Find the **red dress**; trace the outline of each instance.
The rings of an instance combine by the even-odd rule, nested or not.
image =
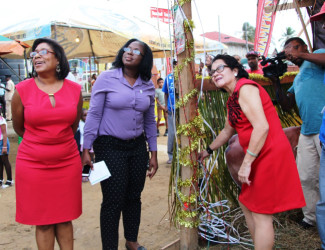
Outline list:
[[[50,100],[49,95],[38,88],[34,79],[28,79],[15,86],[20,96],[24,109],[24,126],[25,130],[23,139],[18,149],[16,163],[16,221],[20,223],[31,225],[43,225],[54,224],[69,221],[77,218],[81,215],[82,209],[81,184],[81,161],[74,135],[71,127],[75,120],[77,115],[77,107],[80,95],[81,86],[69,80],[65,80],[61,89],[54,94],[56,104],[53,108]]]
[[[227,101],[228,117],[229,124],[236,129],[239,138],[239,142],[245,153],[247,149],[253,128],[251,124],[240,108],[238,101],[239,91],[244,84],[251,84],[258,87],[265,115],[269,125],[269,131],[265,143],[258,156],[254,161],[251,167],[251,172],[249,178],[251,182],[250,186],[243,183],[239,197],[239,201],[247,207],[251,212],[266,214],[272,214],[305,206],[305,202],[295,160],[289,141],[284,133],[276,111],[268,94],[262,86],[248,79],[243,78],[238,81],[234,91]]]

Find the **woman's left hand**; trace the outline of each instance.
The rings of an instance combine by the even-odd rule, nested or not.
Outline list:
[[[239,180],[242,184],[247,183],[245,184],[250,185],[251,181],[248,179],[251,171],[251,164],[247,164],[243,163],[240,168],[238,172],[238,178]]]
[[[158,169],[158,168],[157,152],[156,151],[152,151],[151,153],[151,157],[149,161],[149,166],[147,176],[151,179],[156,173]]]

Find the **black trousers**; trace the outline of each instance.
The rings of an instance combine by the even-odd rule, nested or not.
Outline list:
[[[124,235],[125,239],[133,242],[137,241],[141,214],[141,193],[144,187],[149,156],[147,149],[146,141],[144,135],[135,139],[126,141],[110,136],[99,136],[95,141],[93,145],[94,149],[96,162],[104,160],[111,174],[110,178],[101,182],[101,187],[103,196],[103,200],[101,205],[100,220],[102,246],[104,250],[118,249],[118,239],[119,223],[121,212],[123,217]]]

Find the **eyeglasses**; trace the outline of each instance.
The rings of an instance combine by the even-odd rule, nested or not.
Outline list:
[[[136,49],[132,49],[128,47],[125,47],[123,48],[124,52],[136,54],[134,55],[140,55],[145,56],[139,51],[141,50]]]
[[[52,51],[50,51],[46,49],[42,49],[39,51],[34,51],[30,53],[30,57],[33,58],[38,54],[41,56],[45,55],[49,53],[51,53],[56,54]]]
[[[226,65],[219,65],[215,70],[211,70],[210,74],[211,76],[214,75],[215,72],[219,73],[223,72],[225,67],[230,67]]]

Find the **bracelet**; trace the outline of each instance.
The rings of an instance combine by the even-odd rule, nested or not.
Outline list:
[[[246,152],[250,155],[254,157],[258,157],[258,155],[253,153],[247,149]]]
[[[210,153],[210,156],[213,152],[213,150],[209,147],[211,146],[207,146],[206,150],[209,155]]]

